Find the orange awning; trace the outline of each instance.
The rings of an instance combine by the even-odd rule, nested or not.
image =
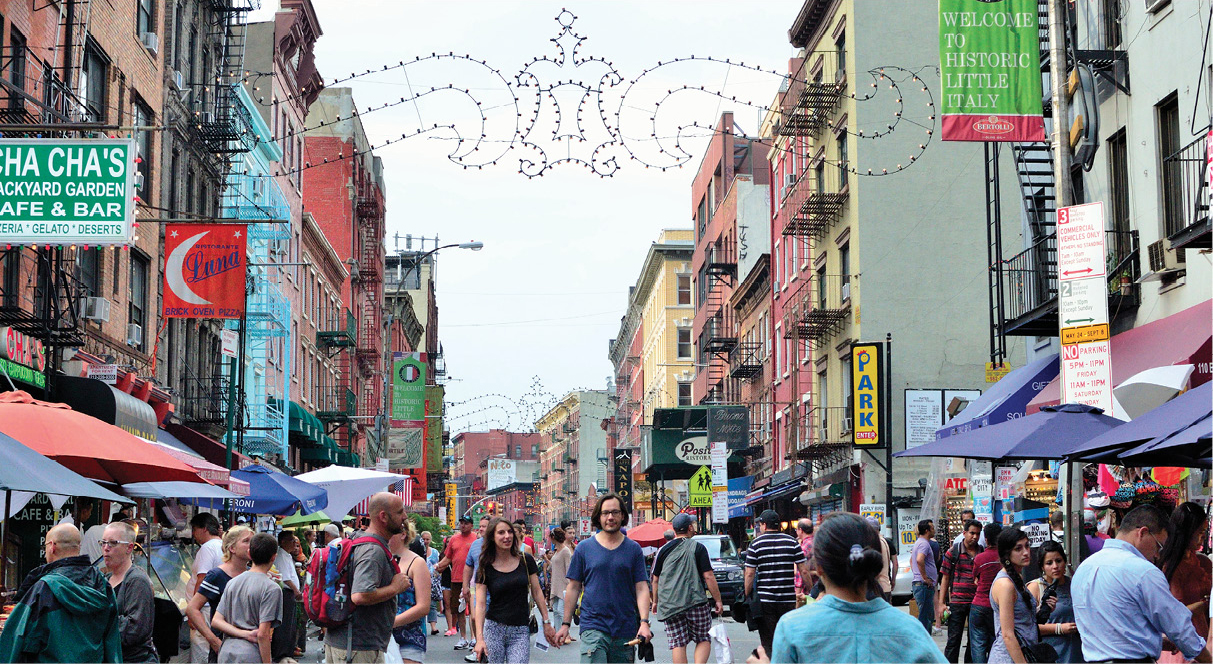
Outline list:
[[[66,405],[35,400],[28,393],[17,391],[0,394],[0,431],[49,458],[90,479],[120,484],[150,481],[178,481],[205,482],[193,468],[147,442],[115,426],[74,410]]]

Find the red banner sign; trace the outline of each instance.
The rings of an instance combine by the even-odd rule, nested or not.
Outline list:
[[[247,269],[246,236],[247,227],[243,225],[226,225],[179,224],[165,226],[165,264],[163,298],[163,317],[171,318],[241,318],[245,309],[245,281]]]

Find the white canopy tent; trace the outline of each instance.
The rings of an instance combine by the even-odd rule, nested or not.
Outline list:
[[[328,492],[328,505],[324,509],[325,513],[334,520],[340,520],[361,501],[403,479],[403,475],[363,468],[354,468],[334,465],[295,476],[298,479],[324,489]]]

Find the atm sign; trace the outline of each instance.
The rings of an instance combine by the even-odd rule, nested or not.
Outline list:
[[[883,390],[883,344],[875,343],[853,344],[851,365],[852,375],[852,428],[855,446],[880,447],[887,443],[883,434],[884,429],[881,414]]]

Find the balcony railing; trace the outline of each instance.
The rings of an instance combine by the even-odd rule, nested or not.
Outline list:
[[[349,309],[341,309],[319,322],[319,330],[317,334],[317,343],[326,348],[348,348],[354,346],[356,339],[356,325],[354,316]]]
[[[734,327],[732,309],[728,307],[724,307],[706,318],[700,337],[699,346],[701,353],[729,353],[737,344],[737,339]]]
[[[326,421],[343,421],[355,415],[357,406],[357,398],[354,391],[343,385],[320,388],[319,403],[316,414],[319,419]]]
[[[833,335],[841,329],[850,310],[851,294],[854,283],[851,275],[833,275],[813,273],[793,295],[792,302],[785,314],[784,337],[817,342]]]
[[[780,190],[780,202],[778,206],[778,221],[783,235],[818,238],[822,237],[838,220],[849,195],[849,181],[846,163],[832,164],[821,162],[797,178],[787,183]]]
[[[253,121],[249,110],[239,101],[235,86],[241,83],[236,83],[230,86],[218,88],[215,111],[199,111],[194,118],[194,124],[202,139],[210,152],[221,154],[247,152],[257,146],[258,138],[253,128]]]
[[[33,50],[26,46],[15,46],[11,43],[0,49],[0,124],[28,124],[74,122],[100,122],[105,116],[104,109],[97,103],[89,103],[73,94],[60,78],[60,73],[53,63],[43,59]]]
[[[278,184],[273,178],[263,175],[257,176],[234,172],[228,175],[223,196],[225,216],[246,220],[290,220],[290,209]],[[290,239],[290,223],[280,224],[258,224],[250,225],[248,233],[250,239]]]
[[[804,460],[817,460],[835,456],[851,448],[852,444],[852,424],[848,408],[844,406],[838,407],[819,407],[810,408],[801,419],[797,447],[795,454],[796,458]]]
[[[1057,250],[1055,233],[1038,240],[1025,250],[1001,263],[999,267],[1003,288],[1003,313],[1001,325],[1003,334],[1017,336],[1054,336],[1058,335],[1057,300]],[[1106,231],[1107,271],[1109,294],[1112,300],[1109,304],[1109,313],[1114,315],[1128,306],[1138,306],[1140,295],[1136,281],[1141,272],[1136,231]]]
[[[740,342],[730,354],[730,374],[731,378],[750,379],[761,376],[763,371],[763,361],[762,352],[764,344],[760,342]]]
[[[181,407],[179,416],[186,425],[208,424],[213,425],[222,425],[226,422],[227,402],[229,395],[229,376],[220,368],[216,368],[211,375],[200,375],[195,373],[188,362],[183,364],[185,375],[182,382],[182,390],[179,401]]]
[[[1212,247],[1209,209],[1210,205],[1210,193],[1206,176],[1206,137],[1202,136],[1164,159],[1162,174],[1165,233],[1175,248],[1190,246],[1194,248],[1208,248]]]
[[[726,236],[719,243],[708,245],[705,257],[705,273],[710,276],[737,276],[737,254],[735,242]]]
[[[787,89],[782,98],[778,132],[782,136],[816,136],[828,123],[840,103],[846,87],[845,62],[840,61],[837,52],[810,52],[805,59],[803,68],[791,74]]]

